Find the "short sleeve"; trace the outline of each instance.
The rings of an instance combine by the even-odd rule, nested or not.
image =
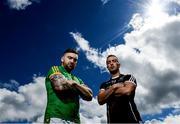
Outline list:
[[[107,88],[106,83],[107,82],[103,82],[100,86],[100,89],[106,89]]]
[[[49,70],[47,76],[45,77],[49,78],[51,75],[56,74],[61,74],[59,69],[58,66],[52,66]]]
[[[136,78],[131,74],[127,74],[125,77],[125,81],[130,81],[134,84],[137,85]]]

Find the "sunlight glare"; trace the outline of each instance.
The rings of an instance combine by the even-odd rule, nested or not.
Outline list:
[[[148,6],[147,4],[147,8],[146,12],[147,16],[153,18],[157,18],[162,17],[160,16],[164,14],[163,10],[164,8],[163,9],[163,4],[159,2],[161,1],[157,0],[151,0],[151,2]]]
[[[166,19],[166,18],[168,14],[165,12],[166,2],[163,3],[162,0],[150,0],[145,6],[144,14],[145,14],[146,19],[148,19],[148,20],[151,24],[152,25],[160,25],[162,20],[165,19]]]

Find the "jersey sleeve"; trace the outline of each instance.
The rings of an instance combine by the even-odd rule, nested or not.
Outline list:
[[[47,76],[46,74],[46,78],[50,78],[49,77],[52,72],[52,66],[48,71]]]
[[[106,82],[104,82],[100,85],[100,89],[106,89],[107,85],[106,87]]]
[[[130,81],[135,85],[137,85],[136,78],[131,74],[127,74],[125,77],[125,81]]]
[[[49,77],[54,73],[54,66],[52,66],[49,70],[46,76],[45,82],[47,83],[45,84],[50,84],[50,82],[51,82]]]
[[[59,70],[58,66],[52,66],[49,71],[47,76],[48,78],[53,75],[56,74],[61,74],[60,70]]]
[[[52,89],[51,86],[52,88],[51,82],[49,76],[53,73],[52,68],[53,67],[51,67],[48,72],[45,79],[46,90],[49,91],[53,90]]]

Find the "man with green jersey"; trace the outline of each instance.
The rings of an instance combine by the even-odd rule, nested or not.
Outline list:
[[[72,123],[70,122],[76,123],[80,123],[79,110],[79,97],[80,95],[82,99],[87,101],[91,101],[92,99],[92,93],[91,89],[86,86],[81,79],[71,74],[71,72],[76,66],[78,58],[78,52],[75,50],[71,49],[67,49],[64,53],[64,54],[61,58],[61,66],[52,66],[47,75],[45,82],[47,94],[47,105],[45,113],[44,122],[45,123],[67,123],[65,122]]]

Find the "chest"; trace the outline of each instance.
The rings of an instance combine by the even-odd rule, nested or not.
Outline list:
[[[113,79],[111,79],[104,84],[104,87],[107,88],[110,86],[112,86],[114,84],[120,83],[124,83],[126,80],[125,76],[120,76],[120,77]]]

